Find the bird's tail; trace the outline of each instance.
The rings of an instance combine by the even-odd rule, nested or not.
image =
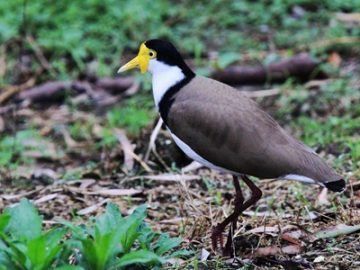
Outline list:
[[[340,179],[338,180],[327,182],[324,183],[325,187],[332,191],[337,192],[341,192],[345,190],[346,184],[344,179]]]

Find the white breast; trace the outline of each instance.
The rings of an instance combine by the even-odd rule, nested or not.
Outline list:
[[[163,63],[154,59],[149,61],[149,70],[152,74],[152,84],[154,100],[157,107],[161,100],[161,99],[168,89],[175,85],[178,82],[185,78],[185,76],[180,68],[176,66],[171,66]]]

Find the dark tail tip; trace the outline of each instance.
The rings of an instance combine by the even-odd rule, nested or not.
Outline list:
[[[336,192],[340,192],[344,191],[346,186],[345,181],[344,179],[339,179],[341,180],[338,180],[330,182],[324,183],[326,187],[327,188],[332,191]]]

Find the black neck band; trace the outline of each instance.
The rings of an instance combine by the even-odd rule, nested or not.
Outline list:
[[[168,115],[169,112],[172,105],[175,100],[175,96],[177,92],[178,92],[196,76],[193,72],[192,74],[188,74],[185,78],[178,82],[167,90],[161,99],[158,105],[160,115],[166,125],[167,125]]]

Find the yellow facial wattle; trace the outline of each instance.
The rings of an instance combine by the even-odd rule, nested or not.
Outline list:
[[[138,67],[140,69],[141,73],[145,73],[148,69],[148,67],[150,59],[154,58],[156,54],[153,50],[149,49],[145,44],[146,43],[142,43],[140,47],[138,55],[120,68],[117,73],[120,73],[128,70],[133,69]]]

